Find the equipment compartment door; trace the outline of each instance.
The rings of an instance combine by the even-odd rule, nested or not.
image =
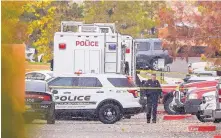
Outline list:
[[[100,64],[101,60],[100,55],[100,50],[90,50],[89,55],[89,71],[92,73],[100,73],[100,66],[101,62]]]
[[[82,70],[80,71],[85,72],[85,50],[81,50],[77,49],[79,50],[74,50],[74,72],[75,72]],[[64,62],[65,64],[65,61]]]

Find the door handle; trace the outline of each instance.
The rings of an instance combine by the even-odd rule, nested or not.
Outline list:
[[[104,91],[98,91],[95,93],[104,93]]]

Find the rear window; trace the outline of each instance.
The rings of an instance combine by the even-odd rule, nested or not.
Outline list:
[[[45,92],[46,90],[46,83],[42,82],[30,81],[26,81],[25,90],[28,91],[41,92]]]
[[[130,81],[126,78],[107,78],[107,79],[113,86],[118,87],[135,87],[135,85],[133,81]]]

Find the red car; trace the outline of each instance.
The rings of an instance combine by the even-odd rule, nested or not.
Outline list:
[[[192,90],[198,88],[212,87],[217,85],[218,81],[219,80],[214,80],[212,81],[205,81],[195,82],[184,84],[186,83],[180,84],[179,89],[180,90],[177,90],[173,89],[172,91],[164,95],[163,102],[165,111],[169,114],[178,114],[185,113],[184,104],[186,100],[186,95]],[[164,87],[163,90],[164,92]]]

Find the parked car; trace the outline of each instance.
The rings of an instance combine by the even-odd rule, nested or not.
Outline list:
[[[162,46],[162,42],[160,39],[154,38],[150,38],[152,39],[136,39],[135,42],[136,46],[137,44],[136,59],[136,64],[137,69],[148,69],[159,70],[158,65],[158,59],[164,59],[165,61],[165,65],[170,64],[173,62],[173,58],[169,55],[168,51],[163,49]]]
[[[42,71],[34,71],[28,72],[25,74],[25,78],[27,79],[36,80],[42,80],[47,81],[52,78],[53,78],[53,72],[52,71],[44,70]]]
[[[35,80],[26,80],[25,83],[26,84],[25,89],[25,105],[26,109],[24,114],[24,118],[26,122],[26,123],[30,123],[35,119],[43,119],[47,120],[47,124],[54,124],[55,122],[55,104],[53,101],[53,95],[52,93],[48,91],[48,86],[46,82],[45,81]]]
[[[76,74],[70,75],[66,75],[54,78],[48,82],[48,84],[55,96],[56,110],[56,115],[57,117],[61,116],[70,115],[74,117],[86,117],[90,116],[99,119],[102,123],[107,124],[112,124],[120,120],[123,116],[127,118],[136,114],[140,113],[141,109],[141,106],[139,102],[139,88],[136,86],[131,78],[127,78],[125,75],[119,74],[84,74],[77,72]]]
[[[207,81],[206,77],[205,80],[201,80],[191,81],[180,84],[180,86],[168,93],[164,95],[163,102],[165,111],[169,114],[178,114],[185,113],[184,105],[186,98],[186,94],[192,90],[198,88],[211,87],[216,85],[218,81],[219,80],[213,79],[212,81],[212,79]]]
[[[199,110],[201,111],[197,114],[198,119],[202,122],[209,122],[220,123],[221,121],[221,79],[218,83],[215,91],[212,91],[204,94],[201,102]]]

